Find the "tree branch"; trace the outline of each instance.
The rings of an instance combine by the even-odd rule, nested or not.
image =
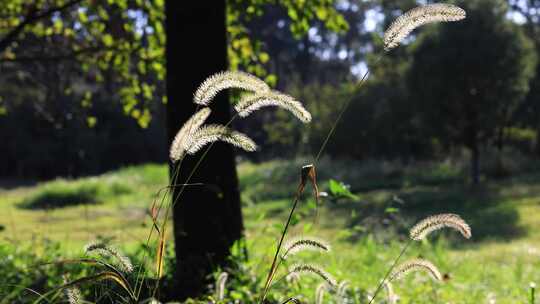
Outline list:
[[[24,20],[7,34],[0,40],[0,54],[4,52],[6,48],[14,42],[20,34],[25,28],[27,26],[43,18],[50,16],[55,13],[62,11],[83,1],[84,0],[71,0],[58,7],[53,7],[38,14],[34,9],[30,9],[26,15]]]

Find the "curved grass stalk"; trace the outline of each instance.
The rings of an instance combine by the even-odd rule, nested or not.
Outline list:
[[[416,28],[429,23],[442,22],[449,22],[463,20],[466,16],[466,12],[459,7],[449,4],[438,3],[420,6],[412,9],[397,18],[384,33],[384,48],[386,52],[398,46],[401,41],[403,40]]]
[[[233,88],[237,88],[258,93],[269,91],[270,87],[262,80],[255,76],[241,71],[223,71],[215,74],[209,77],[199,86],[194,95],[194,104],[207,106],[215,96],[222,90]]]
[[[317,251],[327,252],[331,249],[330,245],[326,242],[317,238],[311,237],[301,237],[290,240],[286,243],[284,247],[285,251],[281,258],[284,260],[289,256],[294,255],[300,252],[308,250]]]
[[[235,109],[241,117],[246,117],[255,111],[263,107],[274,106],[282,108],[290,112],[304,123],[309,123],[312,118],[311,114],[306,110],[302,104],[291,96],[275,91],[271,91],[267,92],[245,95],[234,107]]]
[[[438,281],[442,281],[442,276],[439,270],[434,264],[429,261],[422,259],[413,259],[399,265],[389,277],[387,282],[391,282],[397,280],[398,280],[411,273],[417,271],[424,271],[428,273],[434,280]]]
[[[451,228],[458,231],[462,234],[464,238],[469,239],[471,236],[471,228],[459,215],[455,214],[439,214],[430,216],[424,219],[411,228],[410,233],[410,238],[414,240],[419,241],[424,239],[430,234],[435,231],[446,227]]]

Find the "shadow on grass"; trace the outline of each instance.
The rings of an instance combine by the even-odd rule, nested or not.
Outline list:
[[[474,188],[458,185],[443,189],[436,187],[419,187],[395,193],[404,201],[404,205],[397,203],[390,198],[393,195],[388,192],[386,196],[379,194],[365,195],[364,202],[350,202],[332,206],[337,212],[352,213],[359,214],[348,222],[348,226],[352,228],[362,226],[366,228],[368,232],[396,233],[407,237],[409,228],[420,220],[430,215],[441,213],[455,213],[461,215],[471,226],[473,234],[473,241],[480,241],[488,239],[495,239],[506,240],[522,236],[527,232],[524,228],[518,225],[519,215],[517,208],[506,197],[499,195],[496,187],[481,186]],[[387,213],[388,207],[400,209],[398,213]],[[453,233],[450,239],[454,238]]]
[[[19,204],[19,208],[34,210],[61,208],[80,205],[97,204],[102,202],[109,197],[114,198],[114,196],[130,193],[131,189],[118,183],[105,184],[103,183],[78,183],[72,184],[64,182],[54,182],[40,188],[32,195]]]
[[[74,189],[77,191],[62,191],[48,190],[42,191],[34,196],[24,201],[20,205],[21,208],[38,210],[39,209],[52,209],[87,204],[94,204],[98,203],[96,196],[97,192],[95,188],[85,188],[83,189]]]
[[[503,197],[498,194],[497,189],[485,186],[481,186],[473,189],[464,187],[456,187],[445,190],[434,189],[413,191],[402,196],[407,203],[404,209],[405,214],[413,218],[420,219],[432,214],[443,213],[455,213],[460,215],[468,222],[472,229],[474,240],[493,239],[509,239],[522,236],[526,233],[525,228],[518,226],[519,214],[516,207]]]

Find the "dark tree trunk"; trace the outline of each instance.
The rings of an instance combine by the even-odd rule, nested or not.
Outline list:
[[[195,172],[190,183],[205,183],[204,187],[187,187],[178,200],[173,210],[176,261],[174,294],[180,300],[201,294],[206,286],[207,275],[218,266],[224,264],[230,252],[231,245],[242,237],[243,229],[238,183],[233,150],[230,146],[223,144],[215,144]],[[196,111],[196,106],[192,101],[194,92],[199,84],[207,77],[216,72],[227,69],[226,12],[225,0],[213,1],[186,1],[170,0],[166,2],[167,66],[167,123],[169,144],[182,124]],[[228,94],[219,94],[211,104],[212,112],[208,122],[225,124],[231,119]],[[186,157],[182,163],[178,183],[185,182],[202,153]],[[179,194],[177,189],[174,198]]]
[[[479,155],[479,151],[478,144],[475,144],[470,148],[471,152],[471,177],[473,185],[478,185],[480,180],[480,174]]]

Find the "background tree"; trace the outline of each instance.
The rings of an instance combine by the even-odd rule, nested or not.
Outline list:
[[[463,145],[471,151],[471,177],[474,184],[479,183],[479,161],[481,145],[494,138],[497,130],[508,125],[510,117],[529,89],[529,81],[533,75],[536,62],[533,45],[518,26],[505,18],[509,8],[503,0],[478,0],[459,3],[468,13],[467,19],[452,25],[435,27],[421,35],[412,47],[413,61],[409,74],[408,81],[411,93],[411,102],[416,103],[418,112],[422,114],[424,126],[427,130],[431,130],[444,141]]]
[[[0,114],[8,114],[24,103],[46,118],[50,129],[60,126],[68,130],[67,118],[77,114],[77,121],[85,123],[96,131],[100,122],[99,111],[94,108],[98,96],[112,96],[106,101],[119,103],[124,113],[134,118],[143,129],[149,126],[152,114],[159,113],[161,103],[167,103],[167,117],[168,135],[172,136],[194,109],[190,101],[196,86],[209,75],[229,67],[235,69],[242,68],[259,76],[265,76],[269,57],[261,41],[250,38],[246,23],[262,15],[265,10],[274,7],[285,13],[288,29],[298,38],[305,36],[313,19],[336,31],[346,29],[347,24],[334,7],[334,1],[318,0],[301,2],[284,1],[277,4],[271,0],[231,1],[208,4],[169,2],[166,11],[164,0],[46,0],[33,2],[9,0],[0,9],[0,64],[4,73],[0,81],[11,84],[0,89]],[[194,295],[202,290],[205,274],[225,260],[231,244],[242,236],[242,225],[238,187],[233,152],[228,148],[217,145],[193,179],[215,186],[187,192],[175,212],[178,261],[179,268],[191,264],[191,270],[186,268],[181,270],[190,279],[178,281],[186,284],[180,287],[181,296]],[[211,120],[225,122],[229,116],[229,102],[225,94],[214,102],[214,114]],[[165,12],[169,16],[167,60],[169,88],[166,94],[173,98],[168,102],[165,93]],[[26,83],[27,91],[17,95],[18,102],[13,102],[13,87]],[[187,160],[182,173],[190,173],[194,160]],[[46,73],[36,73],[36,71],[48,71],[58,77],[46,77]],[[275,84],[275,76],[270,75],[266,80]],[[208,229],[208,223],[215,223],[214,229]],[[47,140],[47,134],[40,134],[40,139]],[[65,107],[68,102],[74,107]]]
[[[530,128],[538,133],[540,130],[540,102],[539,98],[540,94],[540,60],[536,66],[536,72],[535,77],[531,79],[530,86],[530,90],[526,98],[514,118],[517,123],[526,128]],[[508,0],[512,10],[525,20],[523,27],[528,36],[535,44],[537,56],[539,55],[540,47],[540,1],[536,0],[524,0],[526,1]],[[540,145],[536,145],[537,153],[540,151]]]

